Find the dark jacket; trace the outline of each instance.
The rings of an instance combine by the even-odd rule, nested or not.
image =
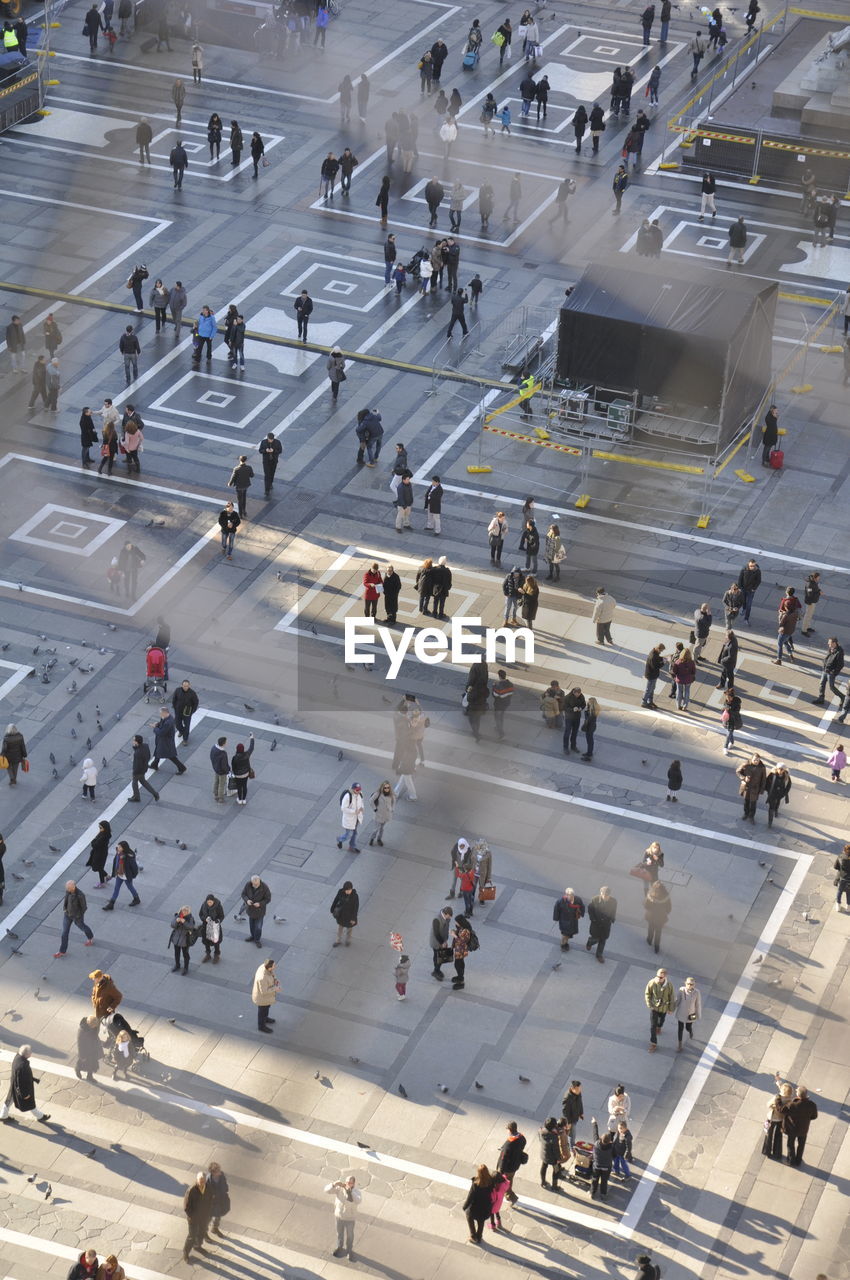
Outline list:
[[[170,714],[154,726],[155,756],[169,758],[176,756],[175,727],[175,721],[173,716]]]
[[[170,167],[176,170],[184,170],[189,167],[189,163],[187,154],[182,144],[178,144],[170,151],[169,161]]]
[[[729,242],[731,247],[736,248],[745,248],[747,241],[747,231],[746,226],[742,221],[737,221],[730,226],[729,233]]]
[[[542,1164],[557,1165],[561,1163],[560,1143],[558,1132],[544,1127],[539,1130],[538,1136],[539,1140],[539,1159]]]
[[[176,912],[172,920],[171,931],[168,945],[178,947],[189,947],[191,935],[190,931],[196,928],[194,916],[190,913],[184,917]]]
[[[661,899],[644,898],[644,914],[649,926],[659,929],[665,925],[670,914],[672,906],[670,895],[668,893]]]
[[[235,532],[241,523],[241,518],[236,510],[229,512],[223,508],[218,517],[218,522],[221,529],[230,532]]]
[[[186,717],[190,717],[197,711],[199,704],[198,696],[194,689],[184,690],[182,684],[175,690],[172,700],[172,705],[176,714]]]
[[[823,670],[825,674],[837,675],[843,670],[845,657],[843,648],[838,644],[834,649],[827,649],[823,661]]]
[[[126,880],[134,880],[137,876],[139,870],[135,852],[128,848],[121,852],[116,851],[113,858],[111,873],[114,878],[120,874]]]
[[[443,491],[442,485],[438,483],[430,485],[425,494],[424,504],[425,508],[433,514],[440,514],[442,501]]]
[[[497,1163],[497,1171],[510,1175],[516,1172],[524,1162],[522,1158],[526,1145],[526,1137],[520,1133],[511,1136],[504,1142],[500,1150]]]
[[[85,864],[95,872],[99,872],[105,869],[108,856],[110,837],[109,833],[100,829],[91,842],[89,856]]]
[[[226,1176],[223,1172],[216,1176],[208,1175],[207,1180],[207,1185],[212,1194],[211,1218],[217,1219],[225,1216],[230,1212],[231,1206],[229,1194],[229,1188]]]
[[[591,899],[588,905],[588,913],[591,925],[590,932],[593,937],[597,939],[608,938],[611,928],[616,919],[617,900],[610,896],[606,901],[598,895]]]
[[[404,509],[412,507],[413,503],[413,491],[412,486],[409,481],[401,481],[396,489],[397,501],[397,505]]]
[[[337,893],[331,905],[330,912],[341,927],[350,928],[357,925],[359,908],[359,897],[356,890],[347,893],[341,889]]]
[[[241,152],[244,145],[244,141],[241,128],[237,125],[231,127],[230,136],[230,147],[233,152]]]
[[[129,334],[125,332],[119,340],[119,350],[122,355],[138,355],[141,349],[139,341],[135,333]]]
[[[727,667],[733,670],[737,664],[738,650],[739,649],[737,637],[733,635],[731,638],[727,638],[721,648],[718,658],[718,662],[721,667]]]
[[[231,760],[231,771],[234,777],[244,778],[250,776],[251,765],[250,760],[255,744],[252,738],[246,751],[239,752],[235,752]]]
[[[209,905],[206,897],[199,910],[199,920],[203,926],[208,919],[221,924],[224,919],[224,910],[220,900],[212,895],[207,895],[207,897],[213,897],[213,902]]]
[[[33,1110],[36,1105],[34,1093],[34,1086],[35,1082],[29,1060],[18,1053],[13,1060],[11,1074],[10,1093],[11,1099],[17,1109],[22,1111]]]
[[[97,443],[99,437],[91,414],[81,413],[79,422],[81,447],[86,448]]]
[[[28,757],[25,742],[22,734],[18,730],[16,732],[4,735],[0,752],[1,754],[5,755],[11,764],[19,764]]]
[[[452,587],[452,574],[448,566],[437,565],[433,567],[432,576],[432,593],[434,596],[444,600],[450,592]]]
[[[540,543],[540,536],[535,524],[531,528],[524,529],[520,539],[519,548],[521,550],[525,549],[528,554],[532,556],[538,554]]]
[[[765,788],[768,804],[772,808],[776,808],[784,800],[789,804],[789,796],[793,781],[787,771],[781,772],[773,769],[767,776]]]
[[[586,706],[586,700],[583,694],[571,691],[563,697],[563,708],[565,716],[574,722],[580,721],[582,711]]]
[[[723,604],[726,612],[730,619],[734,619],[739,613],[744,601],[741,587],[738,585],[736,589],[731,588],[727,590],[723,597]]]
[[[394,240],[387,239],[384,245],[384,259],[385,263],[395,262],[397,257],[397,248]]]
[[[434,206],[439,206],[445,195],[445,190],[441,183],[432,179],[426,185],[424,189],[425,200],[429,207]]]
[[[583,1119],[584,1115],[583,1106],[583,1098],[581,1094],[576,1094],[569,1090],[565,1095],[562,1101],[562,1116],[574,1128],[576,1124]]]
[[[228,482],[228,487],[233,487],[237,489],[245,489],[249,488],[254,475],[253,467],[246,463],[240,463],[235,466]]]
[[[683,782],[681,767],[676,764],[671,764],[668,770],[667,779],[668,777],[668,790],[675,791],[682,788]]]
[[[611,1142],[605,1143],[600,1140],[594,1143],[593,1152],[593,1167],[594,1171],[610,1171],[613,1166],[613,1155],[614,1157],[613,1145]]]
[[[553,912],[553,920],[558,923],[560,932],[563,936],[572,937],[578,932],[578,922],[586,914],[583,900],[575,894],[572,903],[563,896],[556,901]]]
[[[704,612],[700,609],[696,609],[694,616],[694,630],[698,639],[706,640],[708,637],[713,620],[710,612]]]
[[[63,914],[76,923],[83,920],[87,907],[86,897],[78,887],[72,892],[66,892],[64,896],[63,907]]]
[[[660,676],[663,666],[664,661],[662,653],[656,649],[652,649],[646,658],[644,675],[647,680],[656,679]]]
[[[394,572],[384,576],[383,585],[384,589],[383,594],[386,608],[388,612],[392,612],[395,606],[397,606],[401,588],[401,580],[398,574]]]
[[[210,758],[213,770],[216,775],[223,776],[229,773],[229,764],[227,752],[216,744],[210,750]]]
[[[842,855],[841,857],[835,860],[834,869],[837,873],[839,882],[850,883],[850,857]]]
[[[256,888],[249,879],[242,891],[241,897],[245,906],[245,912],[249,918],[264,918],[267,906],[271,899],[271,893],[269,888],[262,880]],[[259,905],[248,905],[255,903]]]
[[[458,318],[464,318],[464,310],[467,299],[467,296],[464,290],[459,289],[451,295],[451,315],[453,319]]]
[[[805,605],[817,603],[821,596],[821,589],[817,580],[810,576],[806,581],[804,589],[804,601]]]
[[[765,416],[765,422],[762,434],[762,443],[766,446],[776,446],[779,436],[777,415],[769,410]]]
[[[522,586],[525,580],[525,576],[520,570],[510,572],[503,581],[503,595],[510,598],[519,597]]]
[[[600,132],[604,131],[604,109],[597,104],[591,110],[589,117],[589,125],[592,132]]]
[[[432,590],[434,567],[427,568],[423,567],[417,571],[414,584],[416,589],[422,595],[426,595],[430,596]]]
[[[213,1196],[211,1186],[208,1180],[202,1193],[196,1182],[185,1191],[183,1205],[186,1216],[190,1223],[201,1225],[207,1225],[212,1215]]]
[[[818,1110],[814,1101],[810,1097],[796,1098],[788,1105],[786,1113],[786,1129],[790,1129],[795,1136],[802,1138],[807,1136],[810,1124],[818,1117]]]
[[[473,1179],[462,1207],[464,1211],[469,1213],[474,1220],[483,1220],[490,1216],[492,1199],[492,1185],[481,1186]]]
[[[101,1055],[101,1050],[97,1026],[90,1026],[85,1017],[78,1028],[77,1035],[77,1047],[78,1069],[82,1071],[93,1072],[97,1069]]]
[[[760,586],[762,579],[760,567],[756,564],[755,568],[751,570],[747,565],[742,568],[738,577],[738,584],[742,591],[754,591]]]

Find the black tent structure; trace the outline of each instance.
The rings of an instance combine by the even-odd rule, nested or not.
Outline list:
[[[576,390],[584,403],[582,413],[622,424],[621,436],[652,447],[692,448],[717,458],[750,422],[771,382],[771,349],[778,285],[728,272],[662,261],[589,264],[560,311],[554,384]]]

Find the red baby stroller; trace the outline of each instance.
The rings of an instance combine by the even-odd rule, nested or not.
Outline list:
[[[168,664],[166,650],[155,645],[150,645],[146,651],[146,678],[143,688],[146,702],[150,702],[152,697],[161,702],[165,701],[167,694]]]

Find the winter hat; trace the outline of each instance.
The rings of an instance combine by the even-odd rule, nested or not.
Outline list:
[[[244,744],[240,743],[238,743],[236,748],[237,752],[243,752],[244,750]]]
[[[460,838],[457,843],[458,851],[462,853],[466,852],[469,848],[469,842],[464,838]]]
[[[358,792],[362,790],[361,784],[357,783],[353,783],[351,789]]]

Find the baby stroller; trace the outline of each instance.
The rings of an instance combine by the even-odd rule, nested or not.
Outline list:
[[[166,650],[154,645],[149,645],[146,651],[146,677],[143,687],[146,702],[150,702],[152,697],[161,702],[165,701],[167,694],[168,667]]]
[[[429,260],[429,252],[423,247],[414,254],[409,264],[404,267],[407,275],[418,281],[421,273],[421,265],[423,261]]]
[[[117,1079],[120,1073],[126,1081],[130,1071],[138,1070],[140,1064],[149,1060],[149,1054],[145,1046],[144,1037],[134,1030],[120,1012],[117,1011],[101,1020],[101,1035],[104,1045],[104,1058],[113,1068],[113,1079]]]

